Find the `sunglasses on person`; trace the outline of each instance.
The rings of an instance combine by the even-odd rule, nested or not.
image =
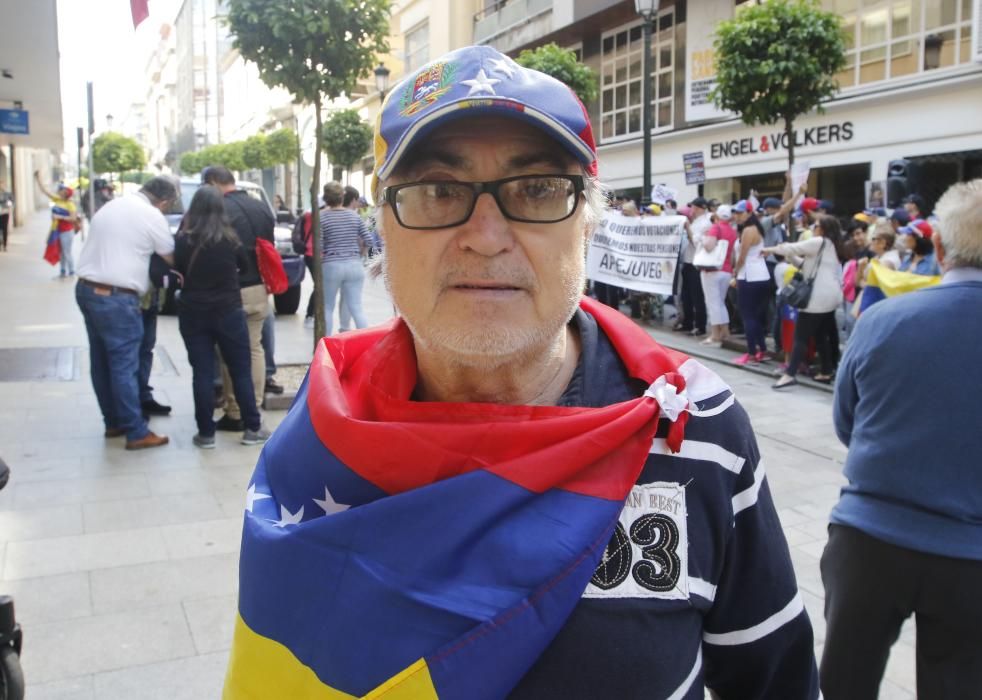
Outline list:
[[[583,175],[524,175],[483,182],[439,181],[422,181],[390,186],[383,189],[382,198],[392,209],[398,223],[406,229],[429,230],[454,227],[465,223],[473,213],[478,197],[484,193],[491,194],[505,219],[527,223],[556,223],[571,217],[577,209],[584,186]]]

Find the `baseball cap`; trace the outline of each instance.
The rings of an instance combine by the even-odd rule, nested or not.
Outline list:
[[[773,197],[768,197],[763,200],[762,206],[764,209],[773,208],[781,208],[782,204],[781,200]]]
[[[933,234],[933,227],[925,220],[918,219],[912,222],[908,225],[900,228],[898,232],[905,234],[926,238],[931,238]]]
[[[753,212],[753,207],[751,203],[744,199],[737,202],[732,208],[732,212],[744,213]]]
[[[708,208],[708,201],[704,197],[698,196],[689,202],[688,206],[692,207],[693,206],[699,207],[704,209]]]
[[[910,216],[905,210],[901,208],[897,208],[891,213],[890,218],[895,221],[902,226],[904,226],[910,223]]]
[[[820,204],[818,199],[809,197],[802,200],[800,207],[803,212],[809,212],[818,209]]]
[[[873,223],[874,217],[864,211],[856,214],[853,217],[854,220],[869,224]]]
[[[660,215],[662,212],[662,207],[656,203],[652,203],[647,207],[647,211],[655,215]]]
[[[58,187],[58,191],[63,194],[66,198],[70,198],[74,195],[74,190],[70,187],[61,183]]]
[[[732,210],[730,206],[725,204],[718,207],[716,213],[717,217],[722,220],[727,221],[732,218]]]
[[[376,123],[374,139],[375,160],[378,166],[373,179],[373,185],[389,176],[412,147],[437,128],[457,119],[493,115],[517,119],[537,127],[553,138],[581,163],[589,174],[597,175],[596,147],[587,109],[568,86],[546,74],[522,66],[490,46],[468,46],[450,52],[415,71],[393,88],[386,98]]]
[[[832,213],[834,209],[834,204],[832,201],[823,199],[824,200],[819,200],[818,208],[822,209],[827,213]]]

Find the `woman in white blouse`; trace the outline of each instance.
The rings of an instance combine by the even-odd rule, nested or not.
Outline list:
[[[820,373],[813,376],[816,381],[827,383],[831,381],[835,360],[838,356],[837,337],[835,311],[842,302],[842,292],[840,283],[842,234],[839,222],[833,216],[820,216],[815,225],[813,238],[795,243],[786,243],[762,249],[761,254],[765,256],[771,254],[796,258],[795,264],[800,268],[805,280],[815,277],[808,305],[800,311],[796,322],[793,348],[787,368],[774,385],[773,389],[782,389],[797,384],[796,376],[799,365],[804,358],[810,339],[815,338],[821,364]]]

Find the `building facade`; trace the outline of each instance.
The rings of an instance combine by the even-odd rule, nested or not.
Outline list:
[[[907,186],[934,201],[952,182],[982,176],[982,50],[982,13],[980,0],[821,0],[824,8],[841,16],[847,36],[847,67],[838,75],[841,91],[824,105],[824,113],[807,115],[796,122],[796,159],[811,164],[810,191],[836,203],[839,213],[853,213],[864,207],[867,183],[887,183],[892,169],[907,176]],[[728,200],[746,195],[752,187],[763,195],[781,192],[788,160],[782,124],[749,127],[715,108],[707,96],[714,83],[713,34],[718,23],[733,16],[745,2],[734,0],[663,0],[653,27],[651,65],[652,182],[676,189],[683,200],[702,194]],[[588,107],[599,147],[602,180],[614,191],[640,198],[643,156],[641,143],[642,25],[630,0],[504,0],[481,9],[474,17],[474,42],[494,45],[511,55],[551,41],[575,50],[600,78],[600,97]],[[705,163],[705,184],[685,184],[684,157]]]

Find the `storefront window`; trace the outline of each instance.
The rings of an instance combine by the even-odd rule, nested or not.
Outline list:
[[[823,8],[840,15],[846,38],[846,64],[837,76],[840,87],[848,88],[968,63],[971,58],[972,0],[822,0]]]
[[[602,50],[601,139],[605,141],[616,138],[638,135],[642,133],[642,81],[643,37],[640,22],[605,33],[602,38]],[[650,64],[651,68],[651,122],[653,131],[669,130],[673,127],[674,108],[675,24],[673,7],[660,12],[653,26]]]

